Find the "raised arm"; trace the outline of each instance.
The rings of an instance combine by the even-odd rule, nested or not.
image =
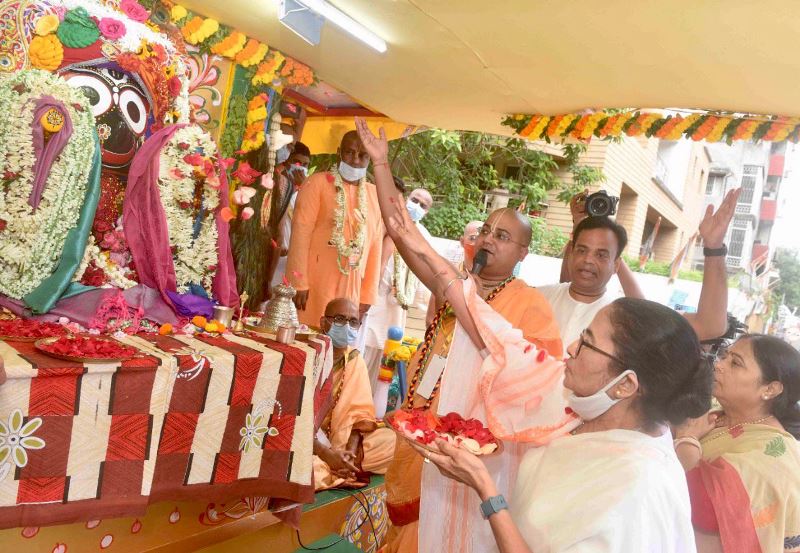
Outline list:
[[[716,338],[724,334],[727,329],[727,308],[728,296],[726,260],[725,255],[705,256],[703,280],[697,313],[684,315],[693,327],[700,340]],[[712,205],[708,206],[699,227],[699,232],[705,249],[717,249],[724,246],[724,239],[738,200],[740,188],[728,192],[715,214]]]
[[[380,139],[373,134],[362,119],[356,117],[356,125],[361,139],[373,162],[373,169],[381,212],[389,235],[392,239],[398,251],[410,269],[437,298],[449,300],[459,321],[476,346],[482,351],[485,346],[464,300],[462,284],[464,275],[435,251],[410,219],[401,194],[396,190],[387,159],[388,146],[383,129],[380,130]]]

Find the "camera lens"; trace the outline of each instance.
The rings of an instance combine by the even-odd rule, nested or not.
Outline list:
[[[600,196],[592,199],[587,205],[586,209],[588,214],[592,216],[607,216],[611,211],[609,202],[607,198]]]

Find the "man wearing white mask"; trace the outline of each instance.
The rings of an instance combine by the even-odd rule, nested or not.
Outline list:
[[[286,277],[297,291],[295,299],[300,322],[312,326],[317,325],[328,303],[335,298],[346,298],[358,306],[361,316],[376,300],[379,281],[383,230],[375,186],[365,180],[369,157],[355,131],[350,131],[343,136],[338,153],[340,162],[329,172],[317,172],[308,179],[297,196],[287,262]]]
[[[427,290],[419,281],[396,251],[392,242],[388,239],[384,241],[382,257],[385,261],[376,302],[369,310],[366,322],[364,356],[373,389],[376,384],[384,345],[390,327],[394,326],[404,330],[409,308],[415,305],[423,309],[427,306]],[[410,218],[426,240],[430,243],[432,236],[420,221],[427,215],[433,202],[432,195],[425,189],[417,188],[408,195],[406,206]]]
[[[395,434],[388,428],[378,428],[366,366],[357,349],[353,348],[361,323],[356,305],[344,298],[336,298],[328,304],[319,322],[321,330],[330,337],[333,348],[334,364],[331,376],[333,403],[324,418],[314,441],[314,483],[317,490],[343,486],[358,487],[369,482],[368,473],[384,474],[392,458],[395,447]]]

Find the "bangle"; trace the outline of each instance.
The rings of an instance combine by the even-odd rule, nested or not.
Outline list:
[[[702,453],[702,446],[698,439],[692,436],[686,436],[673,440],[673,446],[676,450],[679,445],[684,444],[689,444],[695,447]]]
[[[442,295],[442,296],[446,296],[447,293],[450,288],[454,282],[459,280],[463,280],[463,278],[459,275],[449,281],[443,290]]]

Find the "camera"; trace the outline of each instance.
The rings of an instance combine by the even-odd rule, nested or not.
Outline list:
[[[602,217],[613,216],[616,212],[618,202],[619,198],[615,196],[610,196],[605,190],[601,190],[586,197],[585,202],[585,211],[588,216],[593,217]]]

